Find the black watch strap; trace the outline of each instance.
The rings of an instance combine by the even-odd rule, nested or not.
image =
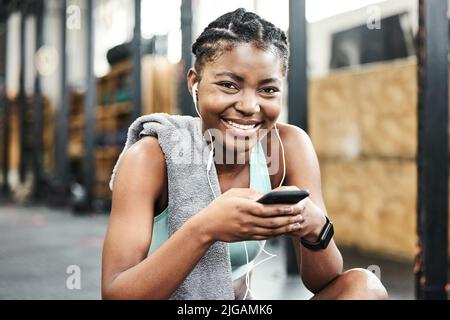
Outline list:
[[[311,242],[303,238],[300,239],[301,242],[303,246],[309,249],[314,251],[326,249],[334,234],[334,230],[333,225],[328,218],[327,216],[326,218],[326,223],[321,231],[320,235],[319,236],[319,240],[316,242]]]

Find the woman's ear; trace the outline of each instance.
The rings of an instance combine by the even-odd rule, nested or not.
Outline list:
[[[198,74],[194,68],[190,68],[187,74],[187,79],[188,89],[191,95],[193,95],[192,89],[195,83],[198,83],[199,79],[199,78]]]

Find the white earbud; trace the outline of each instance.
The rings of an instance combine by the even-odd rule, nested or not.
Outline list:
[[[192,87],[192,93],[193,101],[196,111],[200,118],[202,118],[199,112],[197,104],[197,94],[198,82],[196,82]]]

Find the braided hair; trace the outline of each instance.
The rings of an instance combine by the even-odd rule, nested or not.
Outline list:
[[[192,46],[192,51],[195,56],[195,68],[199,75],[205,62],[211,62],[227,51],[231,51],[236,45],[244,43],[250,43],[262,50],[271,50],[280,57],[282,64],[282,74],[286,75],[288,69],[289,51],[289,47],[286,35],[283,31],[254,13],[248,12],[242,7],[232,12],[227,13],[221,16],[207,26]]]

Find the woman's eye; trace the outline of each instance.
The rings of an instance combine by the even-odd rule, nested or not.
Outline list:
[[[231,83],[220,83],[219,85],[224,87],[228,89],[236,89],[236,87]]]
[[[268,94],[272,94],[277,92],[280,91],[276,88],[270,87],[271,88],[266,88],[262,89],[263,92]]]

